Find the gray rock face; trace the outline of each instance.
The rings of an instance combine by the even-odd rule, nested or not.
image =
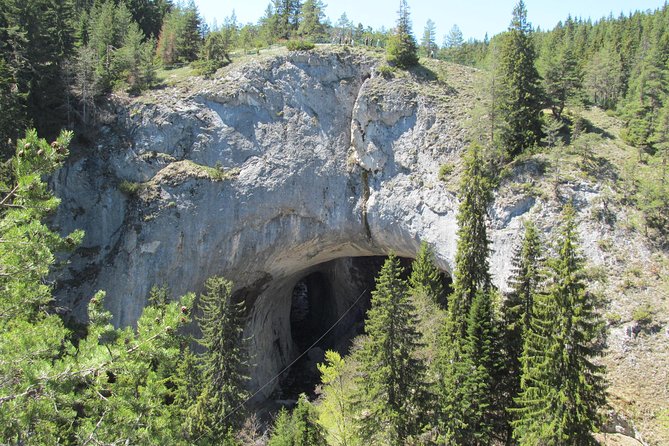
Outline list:
[[[422,92],[411,76],[386,81],[374,70],[379,61],[370,56],[339,50],[296,54],[236,66],[214,81],[202,81],[186,92],[170,87],[136,100],[117,98],[110,105],[114,118],[104,126],[95,147],[73,157],[54,179],[56,191],[64,200],[55,222],[65,232],[79,227],[87,231],[83,246],[72,259],[69,274],[60,289],[61,300],[83,319],[87,301],[97,289],[107,290],[107,304],[119,326],[136,322],[152,285],[167,285],[175,296],[191,291],[201,291],[206,278],[220,274],[234,281],[237,292],[248,301],[249,313],[247,331],[251,336],[255,355],[252,387],[261,387],[297,354],[290,330],[290,304],[294,284],[315,271],[322,271],[335,287],[351,291],[336,300],[336,314],[343,314],[357,289],[346,268],[325,262],[352,257],[394,254],[412,258],[423,239],[432,245],[442,270],[451,272],[455,250],[457,200],[437,176],[441,164],[455,160],[464,146],[460,120]],[[497,284],[503,285],[509,273],[509,255],[517,240],[524,213],[553,214],[534,198],[512,194],[495,204],[492,236],[494,252],[491,263]],[[445,102],[458,100],[458,92],[449,92]],[[272,384],[262,391],[269,395]]]

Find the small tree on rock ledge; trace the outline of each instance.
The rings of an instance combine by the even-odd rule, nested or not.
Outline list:
[[[418,64],[417,45],[416,41],[412,33],[412,28],[409,13],[409,8],[406,0],[401,0],[397,24],[395,31],[388,40],[387,51],[387,61],[391,64],[395,65],[401,68],[408,68]]]

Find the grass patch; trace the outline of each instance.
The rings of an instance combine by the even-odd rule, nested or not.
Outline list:
[[[131,196],[136,196],[142,191],[144,187],[142,183],[123,180],[119,185],[119,190],[125,194]]]

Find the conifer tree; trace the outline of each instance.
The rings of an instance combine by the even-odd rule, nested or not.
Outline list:
[[[510,408],[513,404],[513,400],[518,394],[520,390],[520,378],[522,371],[520,360],[522,355],[525,336],[531,325],[533,303],[543,284],[543,267],[542,246],[538,231],[534,223],[528,220],[525,224],[525,230],[521,244],[514,251],[512,261],[512,272],[509,281],[511,292],[507,295],[502,307],[502,319],[504,332],[503,341],[504,374],[502,386],[503,407]],[[511,440],[511,427],[507,424],[507,441]]]
[[[202,22],[198,9],[193,0],[191,0],[183,12],[183,26],[182,31],[178,38],[179,46],[179,57],[186,62],[191,62],[197,60],[202,42],[201,32]]]
[[[240,408],[246,397],[245,384],[247,380],[247,355],[243,339],[244,321],[244,302],[236,303],[231,301],[232,283],[220,277],[211,277],[205,284],[207,292],[201,295],[199,304],[202,314],[197,319],[203,337],[197,341],[207,350],[202,357],[201,373],[203,385],[194,410],[195,424],[205,438],[215,442],[224,440],[229,437],[232,430],[240,427],[243,420],[244,411]]]
[[[282,408],[277,418],[269,441],[267,446],[326,446],[327,444],[322,427],[317,422],[317,415],[315,409],[304,394],[300,394],[297,404],[291,413]]]
[[[325,429],[327,436],[328,443],[334,446],[350,446],[357,444],[352,397],[354,386],[350,374],[346,374],[346,363],[339,353],[329,350],[325,353],[325,363],[318,364],[318,369],[321,375],[322,391],[323,396],[319,405],[319,422]]]
[[[509,155],[514,156],[536,144],[541,138],[541,126],[542,94],[540,87],[540,78],[535,65],[536,56],[532,36],[532,26],[527,20],[527,11],[523,0],[519,0],[513,11],[513,17],[508,31],[504,38],[501,50],[499,68],[503,87],[499,106],[504,124],[501,130],[501,143]]]
[[[294,427],[294,438],[293,445],[298,446],[326,446],[327,444],[322,427],[317,422],[317,414],[315,409],[303,393],[298,399],[298,403],[291,416]]]
[[[544,78],[544,87],[547,99],[555,118],[560,120],[564,109],[568,101],[576,96],[581,87],[582,79],[578,61],[570,42],[561,44],[561,48],[554,48],[554,52],[549,59]]]
[[[467,321],[467,335],[463,342],[461,359],[452,365],[452,375],[447,381],[451,386],[447,388],[449,404],[444,414],[447,427],[447,437],[455,444],[482,446],[490,444],[495,421],[494,412],[495,393],[493,389],[495,376],[498,370],[498,357],[494,351],[498,339],[491,291],[479,290],[476,294],[471,306]]]
[[[531,325],[526,334],[522,359],[521,393],[515,400],[517,407],[511,412],[517,417],[513,423],[514,436],[520,445],[554,444],[574,446],[596,444],[591,433],[597,428],[599,419],[598,410],[605,401],[605,390],[603,378],[603,367],[592,362],[593,358],[601,353],[604,324],[601,317],[596,313],[594,296],[585,290],[584,261],[579,251],[574,207],[568,203],[564,211],[561,233],[558,242],[558,257],[549,261],[548,284],[546,292],[535,296]]]
[[[423,53],[426,57],[431,58],[435,57],[438,48],[436,42],[436,27],[434,21],[428,19],[425,26],[421,43],[421,48]]]
[[[387,44],[387,58],[388,62],[402,68],[406,69],[418,64],[417,45],[413,34],[408,5],[406,0],[400,0],[400,8],[398,12],[398,18],[396,27]]]
[[[325,19],[324,10],[325,6],[322,0],[306,0],[301,8],[300,15],[300,22],[298,30],[298,35],[302,38],[317,40],[325,36],[325,27],[323,23],[324,17]]]
[[[453,292],[448,301],[448,314],[440,344],[441,353],[438,367],[441,377],[439,385],[440,417],[442,440],[450,444],[487,444],[492,430],[493,416],[492,398],[493,378],[497,371],[497,360],[492,351],[497,342],[492,301],[491,282],[488,263],[489,243],[486,226],[487,209],[491,199],[490,184],[484,172],[480,145],[471,144],[465,158],[465,170],[460,185],[461,201],[458,213],[458,241],[454,274]]]
[[[474,142],[469,148],[465,157],[465,169],[460,185],[460,203],[457,217],[458,229],[457,234],[458,240],[453,277],[453,292],[449,298],[449,321],[451,336],[463,339],[466,335],[466,321],[472,303],[478,291],[488,291],[491,286],[488,257],[489,251],[489,240],[487,235],[486,220],[492,197],[491,192],[491,186],[483,167],[482,148]]]
[[[444,291],[440,270],[436,267],[432,250],[426,242],[422,242],[416,258],[412,263],[412,267],[411,274],[409,278],[410,292],[414,296],[420,294],[425,296],[431,301],[439,304],[443,303]]]
[[[359,422],[361,437],[375,444],[401,444],[410,437],[420,433],[421,418],[426,411],[423,405],[425,364],[413,355],[420,344],[420,335],[416,328],[415,309],[409,297],[406,284],[401,278],[402,270],[397,257],[390,255],[384,264],[376,280],[376,288],[372,294],[371,307],[367,314],[365,325],[366,338],[362,348],[357,352],[361,367],[361,377],[358,383],[361,392],[360,401],[364,412]]]

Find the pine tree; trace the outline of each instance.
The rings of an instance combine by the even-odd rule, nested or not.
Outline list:
[[[294,435],[293,446],[326,446],[327,444],[322,427],[317,422],[317,414],[315,409],[304,394],[300,394],[297,405],[293,411],[291,416],[293,425]]]
[[[520,0],[514,8],[511,24],[502,44],[499,67],[502,86],[499,106],[504,124],[501,130],[501,143],[509,155],[514,156],[535,145],[541,138],[541,126],[542,94],[540,87],[540,78],[535,65],[536,56],[532,36],[532,29],[530,24],[527,20],[527,11],[523,0]]]
[[[488,264],[489,244],[486,227],[487,208],[491,199],[490,185],[483,170],[480,145],[471,144],[465,159],[465,170],[460,185],[461,201],[458,213],[458,243],[455,262],[453,291],[448,302],[448,315],[441,341],[441,355],[438,366],[441,377],[439,392],[442,440],[454,444],[488,444],[492,430],[493,418],[492,390],[494,385],[493,379],[497,371],[497,360],[492,350],[496,348],[497,338],[492,301],[491,281]]]
[[[423,405],[425,364],[413,355],[420,344],[420,335],[415,328],[417,324],[414,307],[409,297],[406,284],[401,278],[402,270],[397,257],[390,255],[384,264],[376,280],[376,288],[372,294],[371,307],[367,314],[365,329],[367,336],[361,349],[357,352],[361,367],[361,376],[358,383],[361,393],[359,401],[364,411],[359,422],[361,437],[375,444],[401,444],[410,437],[420,433],[422,417],[426,411]]]
[[[543,284],[543,267],[542,246],[536,226],[530,221],[526,221],[524,234],[521,244],[515,249],[512,260],[512,272],[509,281],[511,292],[507,295],[502,308],[502,318],[504,333],[503,356],[504,360],[503,369],[505,374],[502,385],[503,404],[505,408],[511,407],[514,399],[520,393],[520,378],[522,371],[520,360],[522,355],[525,336],[531,325],[533,303]],[[511,427],[507,425],[507,441],[511,440]]]
[[[520,445],[552,444],[561,445],[596,445],[591,433],[597,428],[599,420],[598,410],[605,401],[603,367],[593,363],[591,359],[601,353],[604,324],[595,309],[595,300],[592,294],[587,292],[584,273],[584,261],[579,252],[575,212],[573,205],[569,204],[565,207],[560,238],[558,257],[549,261],[549,278],[546,292],[535,296],[531,326],[526,334],[522,359],[521,393],[516,399],[517,408],[513,410],[517,420],[513,422],[514,436]]]
[[[429,18],[425,26],[421,43],[421,48],[423,53],[426,57],[431,58],[435,57],[438,48],[436,44],[436,27],[434,22]]]
[[[154,51],[155,42],[152,40],[148,41],[144,41],[144,34],[136,23],[132,23],[124,36],[123,45],[114,55],[114,61],[115,69],[119,74],[118,76],[124,81],[127,86],[128,91],[133,94],[137,94],[151,85],[155,81]]]
[[[451,431],[450,437],[457,444],[480,445],[489,445],[492,437],[494,424],[494,407],[495,391],[493,390],[495,375],[498,370],[497,356],[494,351],[498,337],[496,330],[496,322],[493,308],[492,293],[488,291],[478,291],[472,303],[467,322],[467,336],[463,347],[462,362],[454,366],[454,375],[453,383],[457,384],[459,388],[453,388],[451,394],[453,398],[452,402],[453,412],[447,415],[452,418],[456,414],[460,413],[461,417],[453,426],[458,426]]]
[[[409,8],[406,0],[400,0],[400,8],[398,12],[398,19],[396,27],[387,44],[387,58],[388,62],[404,69],[409,68],[418,64],[417,45],[412,32],[412,27],[409,12]]]
[[[465,169],[460,185],[460,203],[457,217],[458,229],[457,234],[458,240],[453,277],[453,292],[449,298],[449,322],[451,334],[454,338],[464,338],[466,334],[466,321],[472,303],[478,291],[487,292],[491,286],[488,257],[490,248],[486,225],[487,210],[492,198],[490,182],[484,171],[482,155],[482,148],[474,142],[469,148],[465,158]]]
[[[465,42],[464,41],[462,33],[460,29],[457,25],[453,25],[453,26],[445,37],[444,36],[443,49],[444,58],[449,61],[457,63],[463,63],[464,61],[461,53]]]
[[[206,348],[206,352],[202,357],[202,378],[203,386],[194,409],[195,425],[209,441],[221,441],[229,437],[230,431],[241,427],[244,411],[240,408],[246,397],[245,389],[247,362],[243,336],[244,322],[244,304],[231,302],[231,282],[219,277],[211,277],[205,284],[207,292],[201,295],[199,304],[202,314],[197,320],[203,337],[197,341]]]
[[[589,60],[585,70],[584,85],[586,92],[594,104],[606,109],[614,109],[623,93],[623,67],[621,58],[617,51],[610,44],[600,49],[593,57]]]
[[[444,294],[444,289],[440,270],[436,267],[432,250],[426,242],[422,242],[416,258],[412,263],[412,267],[411,274],[409,278],[410,292],[414,296],[420,294],[426,296],[431,302],[443,304]]]
[[[179,57],[186,62],[191,62],[197,60],[202,42],[201,32],[202,22],[198,9],[193,0],[191,0],[187,7],[183,10],[183,28],[181,33],[178,37]]]
[[[284,408],[282,408],[279,413],[275,421],[270,438],[268,442],[268,446],[294,446],[294,442],[293,442],[295,435],[291,414]]]
[[[324,10],[325,6],[322,0],[306,0],[301,8],[300,15],[300,24],[297,32],[300,37],[313,40],[319,40],[325,36],[325,27],[323,23],[324,17],[325,19]]]
[[[562,118],[562,113],[568,101],[576,96],[581,87],[582,81],[582,75],[579,68],[579,64],[573,49],[570,43],[562,44],[562,48],[554,48],[554,51],[549,59],[544,78],[544,87],[547,100],[550,105],[554,117],[559,120]]]
[[[300,394],[297,404],[291,414],[283,408],[279,413],[272,430],[272,434],[268,442],[268,446],[326,446],[327,444],[322,427],[317,422],[317,415],[315,409],[304,394]]]
[[[346,374],[346,363],[339,353],[329,350],[325,354],[325,363],[318,364],[318,369],[321,375],[322,391],[322,398],[318,407],[319,411],[319,423],[326,429],[328,443],[334,446],[349,446],[357,443],[352,397],[354,387],[350,374]]]
[[[15,147],[11,141],[15,141],[18,135],[18,129],[23,128],[26,121],[25,110],[24,104],[26,95],[18,93],[15,89],[17,82],[9,66],[5,63],[4,59],[0,55],[0,104],[2,104],[2,113],[0,113],[0,163],[12,155]]]

